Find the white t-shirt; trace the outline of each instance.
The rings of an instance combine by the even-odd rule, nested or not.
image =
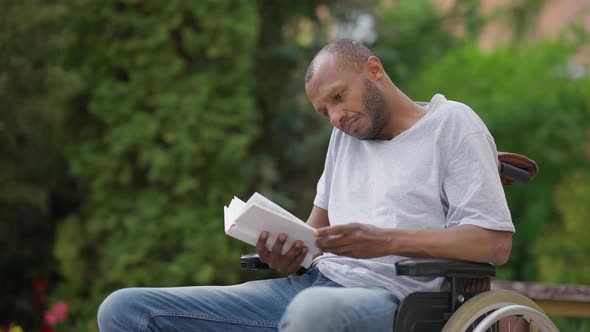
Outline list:
[[[473,224],[488,229],[514,232],[514,228],[499,177],[497,165],[497,152],[493,138],[480,118],[465,104],[447,100],[443,95],[436,94],[427,106],[429,110],[417,123],[401,134],[388,141],[376,140],[358,140],[337,129],[333,129],[326,158],[324,171],[318,183],[315,205],[328,211],[330,225],[339,225],[357,222],[385,228],[414,229],[442,229],[459,225]],[[440,290],[443,278],[415,278],[396,276],[395,263],[405,257],[387,256],[371,259],[357,259],[325,253],[313,262],[325,276],[344,286],[382,286],[394,293],[400,300],[412,292]]]

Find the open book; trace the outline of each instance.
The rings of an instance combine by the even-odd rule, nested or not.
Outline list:
[[[270,233],[266,243],[269,250],[275,242],[279,234],[283,233],[287,234],[287,239],[283,247],[283,253],[289,250],[296,240],[300,240],[309,249],[301,265],[308,269],[313,257],[321,251],[314,245],[315,239],[313,233],[314,229],[278,205],[258,193],[254,193],[250,199],[245,203],[235,196],[228,206],[224,206],[224,214],[225,230],[226,234],[249,244],[255,246],[261,233],[264,231]]]

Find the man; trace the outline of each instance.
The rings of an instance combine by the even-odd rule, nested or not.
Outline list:
[[[498,174],[496,148],[492,137],[479,117],[466,105],[446,100],[442,95],[435,95],[428,104],[419,104],[412,101],[392,83],[379,60],[371,51],[356,41],[345,39],[330,43],[316,55],[305,76],[306,93],[317,112],[326,117],[334,126],[326,158],[324,173],[317,184],[317,195],[307,223],[316,229],[317,244],[323,254],[315,259],[310,269],[303,275],[222,287],[211,286],[158,289],[124,289],[111,294],[101,305],[98,318],[101,331],[274,331],[392,331],[394,324],[394,314],[401,299],[414,291],[440,289],[441,279],[397,277],[394,264],[404,256],[448,258],[502,264],[509,258],[513,227]],[[307,250],[298,240],[283,256],[284,233],[268,251],[265,244],[269,234],[262,233],[256,247],[261,259],[280,272],[291,273],[299,268]]]

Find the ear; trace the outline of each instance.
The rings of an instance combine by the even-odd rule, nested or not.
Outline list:
[[[366,67],[368,78],[372,80],[379,80],[385,75],[383,67],[379,59],[375,56],[370,56],[366,63]]]

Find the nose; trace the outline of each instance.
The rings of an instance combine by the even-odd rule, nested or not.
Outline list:
[[[342,129],[341,126],[342,128],[343,121],[346,116],[346,112],[337,108],[338,107],[328,107],[327,112],[328,110],[329,119],[332,125],[338,129]]]

